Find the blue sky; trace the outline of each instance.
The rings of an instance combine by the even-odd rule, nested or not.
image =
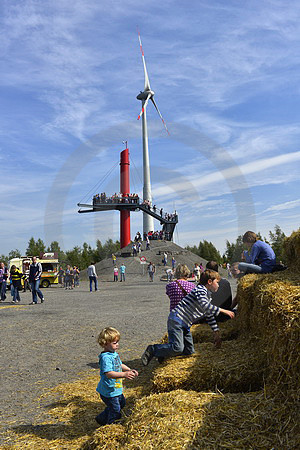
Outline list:
[[[122,141],[128,140],[131,158],[131,191],[142,193],[142,160],[141,123],[137,119],[142,104],[135,97],[144,86],[144,76],[136,26],[140,29],[151,86],[155,93],[155,99],[170,131],[169,137],[151,103],[147,109],[153,202],[167,211],[178,210],[179,220],[175,241],[183,246],[207,239],[223,251],[226,239],[234,241],[238,235],[249,229],[267,234],[277,223],[287,235],[299,227],[300,205],[299,167],[300,163],[299,134],[300,3],[296,1],[190,1],[138,2],[131,0],[104,1],[80,0],[55,2],[46,0],[2,0],[1,5],[1,49],[0,86],[2,114],[0,118],[1,204],[1,254],[17,248],[24,252],[30,237],[41,238],[48,244],[57,239],[66,250],[87,241],[94,247],[96,239],[119,238],[119,216],[117,212],[78,215],[77,202],[91,200],[93,186],[104,179],[94,190],[112,193],[119,190],[118,164],[108,178],[104,177],[119,160],[119,152],[124,148]],[[132,234],[142,229],[142,213],[133,213],[131,222]]]

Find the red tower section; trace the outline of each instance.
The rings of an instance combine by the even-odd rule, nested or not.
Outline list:
[[[129,164],[130,166],[129,159],[129,151],[127,147],[126,149],[121,152],[120,156],[120,191],[123,198],[124,196],[124,203],[126,198],[130,193],[130,185]],[[121,248],[126,246],[131,242],[130,235],[130,210],[121,210],[120,213],[120,244]]]

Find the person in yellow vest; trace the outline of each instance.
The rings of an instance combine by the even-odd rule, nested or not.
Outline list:
[[[22,289],[22,285],[21,280],[25,280],[26,276],[18,269],[13,264],[10,270],[11,290],[11,294],[13,298],[12,303],[20,302],[20,299],[19,290]]]

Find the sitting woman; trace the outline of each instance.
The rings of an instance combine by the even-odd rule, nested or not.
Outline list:
[[[238,270],[247,274],[252,273],[271,273],[276,265],[276,257],[274,252],[270,245],[258,239],[257,235],[251,231],[247,231],[243,237],[243,242],[248,250],[244,251],[243,254],[246,262],[240,262],[238,265]]]

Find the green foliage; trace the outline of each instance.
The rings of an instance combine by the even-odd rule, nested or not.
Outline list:
[[[213,260],[219,263],[220,263],[222,262],[222,258],[219,252],[213,244],[212,242],[209,242],[205,240],[202,242],[201,240],[198,247],[195,246],[191,247],[187,246],[186,249],[192,252],[209,261]]]
[[[22,256],[20,251],[17,249],[13,250],[11,250],[8,255],[8,260],[10,260],[14,258],[20,258]]]
[[[226,244],[226,250],[224,255],[223,256],[224,261],[231,263],[237,262],[241,260],[241,255],[244,248],[243,245],[242,239],[243,235],[239,235],[237,238],[235,243],[230,243],[227,239]]]
[[[3,254],[1,255],[0,256],[0,262],[3,262],[5,265],[6,267],[8,264],[9,260],[8,256],[7,256]]]
[[[275,225],[274,230],[274,232],[270,231],[269,232],[270,244],[272,248],[275,253],[277,262],[285,260],[284,259],[284,252],[283,243],[286,236],[282,230],[281,229],[279,225]]]
[[[44,243],[40,238],[35,241],[34,237],[31,237],[28,243],[28,246],[26,250],[26,255],[29,256],[38,256],[41,254],[39,253],[44,253],[46,249],[46,247]]]

